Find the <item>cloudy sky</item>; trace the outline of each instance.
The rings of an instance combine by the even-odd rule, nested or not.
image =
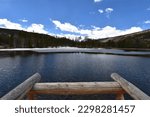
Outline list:
[[[77,36],[83,36],[89,37],[94,39],[101,38],[116,36],[135,32],[143,30],[150,29],[150,0],[0,0],[0,28],[16,29],[28,31],[48,34],[53,35],[64,36],[68,37],[73,38]]]

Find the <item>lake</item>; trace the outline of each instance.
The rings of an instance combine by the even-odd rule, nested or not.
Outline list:
[[[76,53],[49,53],[45,54],[30,53],[31,54],[15,55],[11,56],[7,55],[1,55],[0,58],[0,97],[2,96],[15,87],[27,78],[37,72],[41,74],[42,78],[41,82],[81,82],[104,81],[113,81],[110,76],[111,74],[115,72],[119,74],[126,79],[138,87],[142,90],[149,95],[150,95],[150,57],[131,56],[127,56],[99,54]],[[61,99],[81,99],[83,98],[77,97],[79,96],[76,97],[62,96]],[[96,99],[100,98],[96,95],[92,95],[94,96],[88,97],[90,98],[84,97],[83,99]],[[53,96],[51,96],[51,100],[56,98]],[[60,99],[60,97],[58,97],[55,99]]]

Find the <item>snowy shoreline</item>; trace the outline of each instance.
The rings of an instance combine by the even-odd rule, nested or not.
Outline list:
[[[68,47],[60,47],[56,48],[22,48],[6,49],[0,49],[0,52],[13,52],[17,51],[18,52],[25,51],[29,51],[39,53],[89,53],[93,54],[91,53],[104,54],[120,55],[140,56],[150,56],[150,51],[144,51],[146,52],[140,51],[126,51],[119,49],[121,50],[117,49],[113,49],[97,48],[84,48]]]

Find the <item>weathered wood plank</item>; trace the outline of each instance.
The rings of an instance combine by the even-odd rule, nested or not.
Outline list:
[[[16,100],[22,100],[28,93],[28,91],[29,93],[32,88],[32,86],[30,87],[26,90],[18,97],[17,98]]]
[[[125,92],[120,85],[116,82],[73,82],[75,83],[69,82],[70,83],[64,82],[66,83],[62,83],[56,82],[58,83],[36,83],[33,87],[31,91],[32,93],[39,94],[51,94],[64,95],[73,94],[77,95],[86,94],[107,94],[111,93],[109,94],[120,93],[125,93]]]
[[[114,74],[111,74],[111,77],[120,84],[125,91],[134,99],[139,100],[150,100],[150,97],[147,95],[142,91],[134,85],[126,80],[116,73],[112,73]]]
[[[35,83],[39,82],[40,78],[41,78],[40,74],[37,73],[35,74],[34,75],[30,77],[22,83],[8,93],[1,98],[1,100],[11,100],[18,99],[19,97],[19,99],[23,97],[25,94],[24,95],[25,91],[27,94],[28,89],[29,91]]]

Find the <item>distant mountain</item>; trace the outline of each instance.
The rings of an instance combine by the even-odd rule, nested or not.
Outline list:
[[[108,38],[100,40],[99,41],[104,43],[108,43],[111,47],[112,44],[112,46],[116,46],[120,48],[150,48],[150,30],[146,30],[142,31],[130,34],[120,36]]]
[[[89,46],[93,45],[95,47],[99,47],[114,48],[150,48],[150,30],[144,30],[146,31],[142,31],[130,34],[119,36],[107,38],[100,39],[96,40],[89,39],[85,42],[88,43],[88,47]]]
[[[71,40],[64,37],[63,38],[51,36],[50,35],[40,34],[32,32],[21,31],[19,30],[6,29],[0,28],[0,48],[36,48],[53,47],[68,46],[72,47],[91,48],[130,48],[150,48],[150,30],[147,30],[135,33],[125,35],[114,37],[101,39],[95,40],[87,38],[80,40],[82,39],[78,39],[81,41],[74,40]]]
[[[105,42],[109,42],[107,41],[112,40],[116,42],[121,41],[119,40],[130,39],[128,38],[133,39],[133,38],[136,39],[141,39],[146,40],[150,40],[150,30],[145,30],[143,31],[142,31],[134,33],[124,35],[120,36],[113,37],[101,39],[103,40],[100,41]]]

